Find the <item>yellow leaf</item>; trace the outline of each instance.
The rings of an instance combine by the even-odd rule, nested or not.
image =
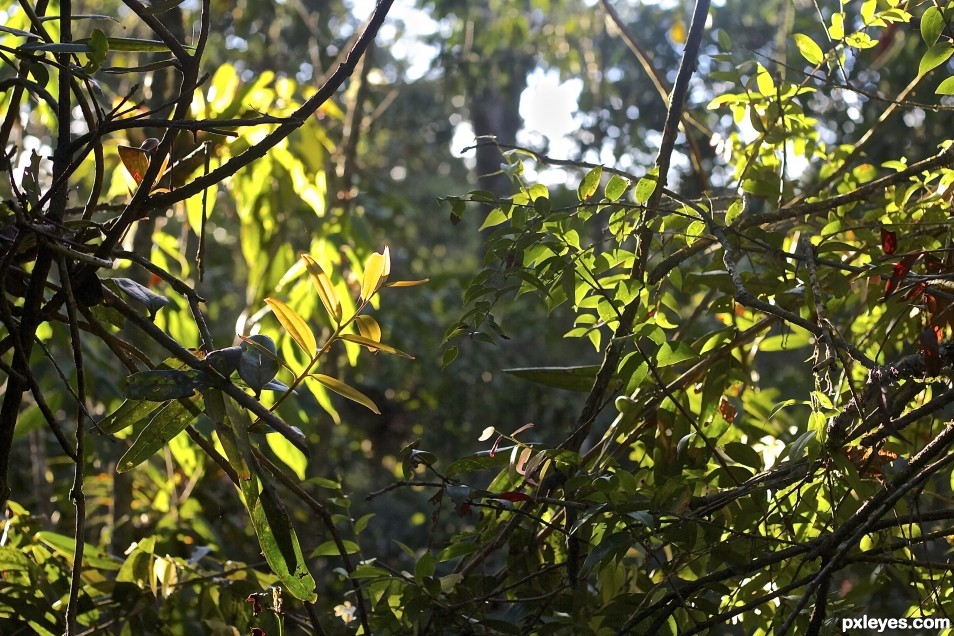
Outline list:
[[[348,385],[333,377],[318,373],[307,376],[317,381],[329,389],[347,398],[368,408],[375,413],[380,415],[380,411],[373,401],[367,396],[356,389]]]
[[[383,254],[376,252],[371,255],[365,265],[365,268],[360,298],[366,301],[377,290],[386,278],[390,266],[388,249],[386,247]]]
[[[365,337],[353,334],[342,334],[341,338],[347,341],[365,346],[372,350],[380,350],[385,352],[402,356],[411,359],[415,359],[411,355],[379,342],[369,339]]]
[[[685,23],[681,19],[677,19],[673,24],[670,30],[670,37],[673,42],[677,44],[685,44],[687,35]]]
[[[286,330],[300,347],[309,355],[314,355],[317,349],[317,343],[313,332],[301,316],[293,309],[282,301],[274,298],[266,298],[265,302],[271,307],[273,312]]]
[[[303,259],[315,285],[319,297],[323,305],[336,324],[340,324],[342,316],[342,309],[341,304],[328,277],[318,263],[309,254],[301,254]]]
[[[429,282],[429,277],[424,279],[415,280],[399,281],[395,281],[387,284],[386,287],[409,287],[421,285]]]
[[[376,342],[380,342],[382,333],[380,326],[373,317],[362,315],[356,317],[356,325],[360,335]]]
[[[144,150],[139,148],[122,145],[118,145],[118,150],[119,156],[125,168],[137,185],[141,183],[149,164],[149,154]]]

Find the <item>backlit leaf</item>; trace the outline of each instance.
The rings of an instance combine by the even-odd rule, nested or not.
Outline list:
[[[365,300],[369,299],[380,286],[388,275],[389,263],[389,259],[385,254],[374,252],[369,258],[365,265],[364,273],[360,298]],[[384,252],[387,253],[387,247]]]
[[[808,35],[798,33],[793,36],[800,53],[810,65],[816,66],[824,61],[824,53],[817,43]]]
[[[411,355],[398,350],[388,345],[365,338],[365,337],[353,334],[342,334],[341,337],[344,340],[365,346],[372,350],[380,350],[385,352],[402,356],[411,359],[415,358]]]
[[[273,312],[286,330],[295,341],[309,356],[313,356],[317,350],[317,343],[313,331],[299,314],[292,308],[282,301],[274,298],[266,298],[265,302],[271,307]]]
[[[380,342],[382,333],[380,326],[373,317],[365,315],[360,315],[355,319],[355,323],[361,336],[367,338],[376,342]]]
[[[933,45],[928,50],[922,57],[919,63],[918,76],[923,76],[935,68],[945,63],[954,53],[954,45],[947,41],[943,41]]]
[[[577,191],[579,201],[585,201],[591,197],[597,190],[600,184],[602,173],[602,166],[597,166],[589,171],[584,177],[579,185]]]
[[[328,313],[336,324],[340,324],[342,317],[342,307],[331,282],[318,263],[309,254],[302,254],[302,258],[315,285],[320,300]]]
[[[158,452],[180,433],[200,414],[203,404],[199,397],[192,402],[180,400],[170,402],[160,409],[117,463],[116,470],[121,473],[130,470]]]
[[[374,402],[367,396],[356,389],[333,377],[323,374],[316,373],[307,376],[317,381],[329,389],[349,399],[366,407],[375,413],[380,415],[380,411]]]

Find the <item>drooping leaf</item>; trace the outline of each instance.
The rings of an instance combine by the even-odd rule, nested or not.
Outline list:
[[[206,361],[214,368],[226,377],[228,377],[239,368],[244,350],[239,346],[233,346],[209,352],[206,357]]]
[[[365,346],[372,350],[378,350],[408,358],[409,359],[414,359],[414,356],[398,350],[388,345],[365,338],[365,337],[353,334],[342,334],[341,339]]]
[[[210,386],[211,379],[204,372],[196,370],[173,370],[149,370],[136,373],[125,378],[122,382],[124,396],[133,400],[147,400],[158,402],[174,399],[191,397],[196,390],[200,390]]]
[[[934,326],[930,325],[920,332],[918,340],[919,347],[924,357],[925,367],[929,375],[935,376],[939,374],[942,367],[939,346],[939,338]]]
[[[922,255],[922,252],[914,252],[906,256],[900,261],[894,264],[893,269],[893,274],[886,283],[884,299],[887,299],[896,292],[901,283],[913,266]]]
[[[335,378],[324,374],[316,373],[308,375],[308,377],[317,381],[329,389],[349,399],[366,407],[376,414],[380,415],[380,411],[374,402],[366,395],[358,390]]]
[[[342,317],[342,307],[330,280],[318,263],[309,254],[302,254],[302,258],[305,262],[306,266],[316,288],[319,298],[326,310],[332,318],[335,324],[340,324]]]
[[[136,400],[127,399],[114,411],[105,417],[98,423],[97,428],[105,434],[113,434],[125,429],[139,424],[151,416],[153,412],[160,408],[154,401],[140,399]]]
[[[158,452],[180,433],[200,414],[203,404],[201,398],[194,398],[191,402],[184,400],[171,401],[159,410],[118,462],[116,470],[121,473],[130,470]]]
[[[257,392],[263,389],[276,375],[280,366],[277,357],[277,349],[275,343],[268,335],[257,334],[243,340],[242,345],[243,353],[238,369],[240,377],[247,383],[249,387]],[[256,344],[250,344],[249,340]]]
[[[273,312],[286,330],[307,355],[312,356],[317,352],[317,342],[314,333],[302,317],[292,308],[282,301],[274,298],[265,298],[265,302],[271,307]]]
[[[592,389],[599,367],[598,365],[588,365],[584,366],[515,368],[501,370],[505,373],[538,384],[579,392],[588,392]]]
[[[885,255],[894,254],[897,248],[897,236],[895,231],[889,231],[882,227],[880,230],[881,234],[882,248]]]
[[[148,168],[149,162],[149,156],[147,152],[140,148],[122,145],[117,146],[119,156],[123,165],[136,184],[140,184]]]
[[[170,302],[168,298],[154,292],[147,287],[129,278],[112,278],[111,280],[121,292],[143,306],[149,312],[150,316],[154,317],[156,313]]]

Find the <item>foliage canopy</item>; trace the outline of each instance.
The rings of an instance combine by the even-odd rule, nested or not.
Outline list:
[[[689,12],[658,5],[581,7],[569,2],[432,2],[431,69],[411,80],[398,19],[382,0],[364,24],[340,4],[104,1],[96,12],[73,1],[0,3],[3,181],[0,185],[0,374],[1,632],[6,633],[349,633],[572,634],[825,633],[863,615],[920,619],[954,614],[949,562],[954,474],[951,211],[954,153],[949,137],[954,4],[879,0],[774,8],[699,0]],[[520,138],[519,95],[536,67],[583,81],[571,153],[560,156]],[[465,115],[475,130],[476,188],[445,147]]]

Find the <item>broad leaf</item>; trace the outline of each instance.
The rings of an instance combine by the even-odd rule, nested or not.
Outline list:
[[[165,446],[180,433],[199,415],[203,405],[201,398],[195,398],[192,402],[180,400],[170,402],[161,408],[143,430],[119,461],[117,465],[117,472],[126,472],[151,457]]]

